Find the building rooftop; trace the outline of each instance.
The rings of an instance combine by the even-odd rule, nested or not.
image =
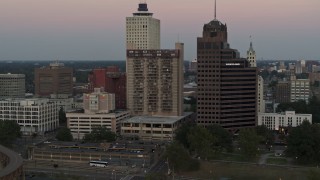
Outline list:
[[[191,115],[193,113],[191,112],[185,112],[183,116],[136,116],[129,119],[123,120],[122,123],[156,123],[160,123],[173,124],[178,121],[182,119],[187,116]]]
[[[23,74],[14,74],[9,73],[5,74],[0,74],[0,77],[3,78],[25,78],[25,75]]]
[[[91,113],[77,112],[79,111],[74,112],[70,112],[67,114],[74,115],[89,116],[94,116],[109,115],[118,115],[123,113],[127,113],[130,111],[124,110],[115,110],[115,111],[107,113]]]
[[[298,114],[294,112],[296,111],[284,111],[286,112],[276,113],[257,113],[260,115],[291,115],[306,116],[310,116],[313,114]]]

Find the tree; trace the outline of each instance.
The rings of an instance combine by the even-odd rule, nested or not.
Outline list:
[[[297,112],[295,113],[301,113],[312,114],[312,122],[315,123],[320,123],[320,110],[319,112],[320,106],[320,102],[316,96],[312,96],[309,100],[309,101],[308,105],[305,101],[301,100],[300,100],[296,102],[287,103],[283,103],[279,104],[276,110],[278,112],[283,112],[287,110],[293,110]]]
[[[59,130],[57,133],[56,138],[60,141],[72,141],[73,139],[73,137],[71,133],[70,129],[66,128],[68,127],[64,127],[60,129]]]
[[[113,132],[112,132],[105,127],[99,126],[101,127],[94,128],[91,133],[85,135],[84,140],[90,142],[98,142],[103,141],[112,142],[116,140],[116,134]]]
[[[307,114],[308,113],[312,114],[312,122],[315,123],[320,123],[320,110],[319,112],[320,106],[320,102],[316,96],[312,96],[312,98],[310,98],[309,103],[307,108],[308,110]]]
[[[0,144],[7,146],[10,145],[12,141],[19,137],[21,137],[21,133],[19,124],[15,121],[4,120],[0,120]]]
[[[185,123],[180,127],[178,128],[176,132],[175,139],[176,140],[180,143],[186,148],[188,149],[190,146],[188,139],[188,135],[191,129],[191,128],[195,126],[195,124],[191,123]]]
[[[263,143],[270,144],[273,142],[274,138],[273,132],[270,130],[264,125],[259,125],[261,126],[256,126],[255,129],[258,136],[260,136],[261,140],[260,138],[261,141],[259,142]]]
[[[217,124],[213,124],[215,125],[212,125],[207,128],[210,134],[214,137],[216,141],[214,142],[213,147],[216,152],[220,152],[224,150],[226,150],[230,152],[233,148],[232,143],[232,135],[225,129],[219,125]]]
[[[277,107],[276,111],[279,112],[283,112],[289,110],[293,110],[297,112],[295,113],[308,113],[308,106],[304,100],[297,100],[299,101],[288,103],[280,103]]]
[[[203,158],[207,158],[211,155],[213,154],[213,144],[215,144],[216,140],[209,132],[207,129],[201,126],[194,126],[196,127],[192,127],[188,135],[188,141],[190,145],[190,150],[195,152],[198,155]]]
[[[249,158],[253,158],[257,156],[258,152],[258,146],[260,141],[260,137],[257,135],[256,130],[252,128],[251,129],[247,128],[249,129],[241,129],[239,133],[239,144],[241,152],[245,157]]]
[[[66,114],[63,108],[64,107],[60,107],[59,114],[59,123],[63,124],[67,122],[67,119]]]
[[[191,158],[191,157],[188,151],[184,147],[183,145],[177,142],[175,142],[171,144],[166,148],[165,157],[168,159],[169,163],[168,165],[170,169],[176,171],[176,172],[185,171],[190,171],[194,170],[195,171],[199,169],[200,165],[198,161]]]
[[[320,125],[316,124],[312,125],[307,121],[304,121],[300,126],[293,128],[292,129],[289,133],[287,140],[288,143],[287,154],[292,157],[298,162],[303,164],[316,163],[320,163]]]

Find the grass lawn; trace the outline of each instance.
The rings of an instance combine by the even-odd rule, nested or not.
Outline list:
[[[281,177],[281,180],[307,180],[307,177],[311,170],[311,168],[291,168],[283,167],[265,166],[242,164],[213,162],[209,162],[201,161],[201,167],[199,171],[192,172],[180,173],[179,175],[190,177],[196,177],[200,178],[217,180],[222,177],[229,178],[233,180],[279,180]],[[320,169],[315,169],[316,173],[320,173]]]
[[[268,158],[266,162],[267,164],[271,164],[284,165],[288,164],[287,159],[285,158]]]
[[[217,160],[234,161],[242,162],[246,162],[257,163],[259,159],[259,156],[255,157],[257,158],[250,159],[243,157],[243,155],[235,153],[222,153],[217,155],[216,155],[212,158],[210,159]]]

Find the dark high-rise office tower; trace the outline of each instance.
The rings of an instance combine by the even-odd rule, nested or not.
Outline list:
[[[288,81],[281,81],[279,82],[278,82],[275,88],[275,102],[278,103],[289,103],[290,101],[290,82]]]
[[[34,78],[35,86],[35,93],[37,96],[44,97],[48,97],[52,94],[64,94],[70,96],[73,94],[73,69],[71,68],[65,67],[63,63],[54,62],[56,63],[51,63],[50,66],[46,67],[36,68],[35,71],[35,80]]]
[[[227,40],[227,25],[220,22],[216,18],[203,26],[203,36],[197,38],[197,54],[198,64],[197,68],[198,72],[197,76],[198,82],[197,120],[198,125],[207,126],[213,124],[219,124],[223,127],[232,130],[236,130],[240,128],[251,127],[256,126],[256,108],[257,86],[257,71],[255,67],[250,67],[249,62],[244,58],[240,58],[239,52],[235,49],[231,49]]]

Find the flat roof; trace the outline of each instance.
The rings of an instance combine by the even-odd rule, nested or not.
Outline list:
[[[66,116],[69,117],[82,116],[82,117],[84,116],[89,117],[93,117],[108,116],[113,116],[120,115],[124,113],[129,113],[129,111],[125,110],[115,110],[117,111],[106,113],[87,113],[71,112],[67,112]]]
[[[185,112],[183,116],[136,116],[122,121],[122,123],[156,123],[160,123],[173,124],[182,119],[194,113],[190,112]]]

